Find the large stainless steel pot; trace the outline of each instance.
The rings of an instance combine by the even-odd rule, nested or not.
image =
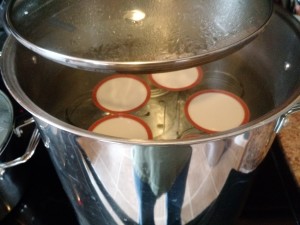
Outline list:
[[[43,58],[19,44],[12,36],[7,39],[2,54],[2,69],[4,81],[11,93],[19,103],[32,113],[42,135],[43,142],[47,148],[64,188],[70,199],[82,225],[109,224],[137,224],[141,219],[134,175],[135,167],[140,163],[135,156],[137,152],[146,157],[153,157],[152,174],[154,178],[166,175],[158,168],[176,169],[177,159],[185,158],[186,164],[182,166],[181,175],[187,177],[174,201],[180,202],[180,193],[184,194],[182,207],[179,202],[173,211],[180,210],[180,218],[173,216],[168,218],[180,220],[185,224],[196,222],[200,224],[212,224],[217,219],[218,211],[209,215],[204,210],[215,201],[227,186],[226,181],[230,174],[237,172],[246,174],[254,171],[266,155],[275,136],[284,122],[286,116],[299,108],[297,102],[300,92],[300,68],[298,64],[300,56],[300,24],[289,15],[277,8],[266,31],[250,44],[232,55],[218,61],[203,65],[204,73],[208,71],[221,71],[232,75],[240,82],[243,89],[242,97],[251,110],[251,122],[234,129],[216,134],[203,134],[193,139],[149,140],[124,139],[95,134],[84,129],[89,122],[93,120],[94,113],[82,114],[72,117],[75,108],[84,107],[85,103],[80,101],[99,81],[109,75],[78,70],[60,65]],[[164,211],[164,203],[170,198],[169,194],[162,194],[157,201],[153,218],[156,224],[163,224],[171,207]],[[174,119],[165,114],[166,125],[174,123]],[[149,203],[150,194],[141,195],[149,199],[140,201],[141,205]],[[151,124],[157,125],[155,118],[149,119]],[[222,210],[226,212],[231,206],[225,206]],[[174,206],[171,200],[168,206]],[[178,98],[175,104],[180,105]],[[157,190],[163,193],[167,190]],[[203,214],[206,220],[202,222]],[[223,224],[219,221],[214,224]],[[158,117],[160,112],[155,112]]]

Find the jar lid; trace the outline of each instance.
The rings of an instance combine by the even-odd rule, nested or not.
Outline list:
[[[205,132],[210,133],[220,132],[229,130],[237,127],[248,122],[250,118],[250,112],[248,107],[246,103],[240,98],[234,94],[230,92],[214,89],[209,90],[205,90],[197,92],[188,98],[185,107],[185,113],[188,120],[197,128]]]
[[[119,113],[121,112],[126,113],[134,111],[140,108],[146,104],[150,97],[150,87],[143,80],[136,76],[132,75],[113,75],[102,80],[98,83],[94,89],[93,94],[93,100],[95,105],[104,111],[115,113]]]
[[[273,0],[253,0],[249,1],[231,0],[192,0],[170,1],[140,1],[136,0],[119,2],[107,0],[12,0],[7,3],[5,22],[7,30],[24,45],[41,55],[57,62],[77,68],[106,72],[138,73],[163,72],[188,68],[219,59],[235,51],[251,41],[262,31],[272,15],[273,9]]]
[[[124,114],[122,113],[120,114],[109,115],[98,120],[90,126],[89,130],[96,133],[104,135],[122,138],[131,139],[136,139],[145,140],[152,139],[152,134],[151,130],[148,125],[144,121],[137,117],[130,114]]]
[[[194,87],[200,83],[203,77],[203,72],[201,68],[202,67],[194,67],[192,68],[170,72],[160,73],[150,74],[149,77],[153,84],[159,88],[165,89],[171,91],[180,91],[187,90]]]
[[[7,143],[8,138],[10,137],[13,125],[13,108],[11,103],[8,97],[0,90],[0,153],[1,153]]]

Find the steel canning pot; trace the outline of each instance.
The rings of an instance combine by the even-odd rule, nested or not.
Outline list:
[[[154,87],[150,88],[151,96],[148,100],[133,111],[125,112],[130,115],[127,119],[138,117],[145,122],[152,132],[153,139],[120,138],[88,131],[93,122],[103,117],[116,115],[115,109],[106,111],[93,104],[95,87],[102,87],[101,81],[108,79],[110,75],[68,67],[46,59],[22,46],[11,35],[6,41],[2,55],[2,66],[3,78],[9,90],[16,100],[32,114],[37,124],[44,143],[47,148],[58,175],[82,225],[109,224],[165,224],[165,220],[170,224],[221,224],[227,217],[217,217],[218,211],[213,214],[207,213],[226,188],[228,177],[235,173],[248,174],[255,170],[264,158],[277,133],[289,114],[299,110],[300,78],[299,60],[300,56],[300,25],[293,17],[277,8],[266,30],[255,40],[237,52],[219,60],[200,66],[203,73],[202,82],[186,90],[172,91]],[[250,121],[240,126],[225,131],[208,133],[196,129],[184,115],[185,102],[194,92],[208,88],[219,89],[220,82],[224,84],[222,91],[231,91],[244,101],[250,112]],[[133,80],[136,88],[146,83],[148,75],[144,74]],[[226,213],[231,207],[225,205],[221,210]],[[130,91],[136,92],[134,88],[123,94],[130,98]],[[128,125],[124,124],[117,129],[121,130]],[[131,132],[131,128],[126,128],[125,133]],[[139,83],[138,79],[144,79],[145,83]],[[110,89],[112,96],[116,89]],[[118,83],[117,88],[123,88]]]

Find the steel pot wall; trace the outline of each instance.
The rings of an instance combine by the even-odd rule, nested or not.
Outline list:
[[[2,66],[4,80],[11,93],[20,104],[33,114],[41,132],[43,141],[48,150],[53,163],[82,225],[107,224],[143,224],[141,220],[154,219],[156,224],[164,224],[168,213],[174,213],[168,219],[180,221],[185,224],[196,222],[202,224],[213,224],[214,215],[204,221],[200,221],[208,206],[217,201],[225,186],[228,177],[235,172],[247,174],[255,170],[267,153],[285,116],[297,108],[297,99],[299,95],[300,73],[298,62],[300,55],[300,26],[292,17],[277,9],[266,31],[252,43],[236,53],[221,60],[203,66],[205,71],[216,70],[238,75],[244,89],[244,99],[252,110],[251,122],[238,128],[226,132],[202,136],[192,139],[158,140],[147,141],[119,139],[95,134],[68,123],[69,108],[94,85],[97,80],[104,76],[69,68],[44,59],[19,44],[11,36],[7,40],[3,51]],[[145,164],[139,165],[141,157],[153,157],[151,170],[146,171],[157,186],[147,193],[145,184],[146,179],[138,179],[142,172],[136,168],[146,169]],[[141,207],[152,207],[150,202],[156,200],[155,214],[151,216],[149,208],[142,213]],[[81,119],[86,121],[94,115],[90,114]],[[168,202],[168,210],[164,210],[165,202]],[[172,172],[178,175],[172,180]],[[164,171],[159,168],[164,168],[168,171],[167,176]],[[172,197],[171,190],[175,191],[175,197]],[[161,197],[156,199],[152,192]]]

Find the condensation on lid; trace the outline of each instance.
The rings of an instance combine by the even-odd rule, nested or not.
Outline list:
[[[269,21],[273,11],[273,0],[214,0],[148,1],[124,1],[120,4],[110,0],[13,0],[7,2],[5,21],[5,25],[12,35],[21,43],[39,54],[58,62],[78,68],[85,68],[91,70],[136,73],[155,71],[167,71],[188,68],[212,61],[225,56],[235,51],[251,41],[262,31]]]

